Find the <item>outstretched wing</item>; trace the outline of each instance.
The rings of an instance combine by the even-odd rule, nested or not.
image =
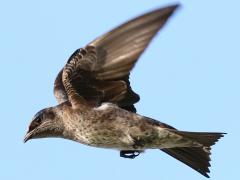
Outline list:
[[[110,102],[115,103],[124,108],[133,111],[135,111],[133,104],[139,101],[139,96],[131,90],[129,79],[129,74],[134,65],[151,40],[154,36],[164,24],[178,6],[179,5],[173,5],[150,12],[134,19],[116,28],[95,40],[89,44],[83,49],[79,49],[75,51],[68,61],[62,72],[58,76],[55,82],[55,95],[60,102],[67,99],[70,101],[73,106],[78,106],[78,104],[91,104],[96,106],[103,102]]]

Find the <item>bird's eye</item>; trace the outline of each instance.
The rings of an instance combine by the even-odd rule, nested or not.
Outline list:
[[[40,125],[42,121],[42,119],[43,118],[39,117],[37,118],[30,124],[29,129],[29,133],[31,131]]]
[[[40,118],[38,118],[34,121],[38,124],[40,124],[42,122],[42,118],[38,117]]]

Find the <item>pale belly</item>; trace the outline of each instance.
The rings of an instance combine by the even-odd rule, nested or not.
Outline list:
[[[121,150],[136,150],[155,149],[159,149],[179,147],[197,147],[200,145],[199,144],[175,134],[170,132],[169,131],[165,129],[161,129],[158,133],[148,134],[142,134],[137,136],[133,136],[131,133],[123,131],[114,131],[110,129],[109,130],[105,129],[101,129],[94,132],[89,132],[79,133],[79,136],[75,137],[77,142],[91,146],[102,148],[107,148]]]
[[[171,131],[167,128],[163,128],[157,124],[154,120],[120,109],[116,107],[112,107],[107,104],[105,104],[82,117],[76,113],[75,115],[71,114],[71,117],[65,117],[68,118],[66,125],[68,132],[71,132],[68,139],[70,139],[86,145],[97,147],[124,150],[134,150],[155,149],[196,146],[192,141],[177,134]]]

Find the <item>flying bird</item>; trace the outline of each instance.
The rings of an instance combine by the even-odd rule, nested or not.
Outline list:
[[[150,42],[157,33],[164,25],[179,5],[171,5],[171,6],[160,8],[133,19],[121,25],[96,39],[83,48],[77,49],[68,60],[66,64],[57,76],[54,85],[54,94],[58,102],[58,105],[41,110],[34,116],[24,140],[26,142],[31,139],[54,137],[58,137],[72,140],[87,145],[97,147],[115,149],[120,150],[120,156],[126,158],[134,158],[147,149],[159,149],[182,162],[208,178],[211,146],[215,144],[225,133],[205,132],[194,132],[180,131],[169,125],[145,116],[136,113],[136,109],[133,105],[140,100],[139,95],[134,92],[130,85],[129,75],[135,64]]]

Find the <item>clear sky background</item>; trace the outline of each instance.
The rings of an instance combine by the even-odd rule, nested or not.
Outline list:
[[[143,179],[160,180],[200,180],[205,178],[180,162],[158,150],[150,150],[133,160],[120,158],[118,151],[88,147],[68,140],[58,139],[45,139],[29,141],[27,145],[23,143],[23,137],[34,114],[41,109],[45,107],[56,105],[56,101],[53,95],[53,82],[58,72],[64,65],[69,56],[78,48],[84,46],[98,36],[129,19],[148,11],[175,2],[170,0],[123,0],[119,1],[105,0],[74,1],[46,0],[37,1],[25,0],[18,1],[10,0],[6,1],[0,0],[0,80],[1,84],[0,97],[1,101],[0,134],[1,143],[0,150],[0,179],[46,180],[51,179],[65,180],[92,179],[113,180]],[[141,101],[136,105],[139,113],[162,121],[182,130],[197,131],[218,131],[225,132],[229,134],[213,147],[212,154],[211,180],[237,179],[240,169],[239,164],[240,158],[239,154],[240,86],[240,34],[240,10],[240,1],[236,0],[223,1],[215,0],[206,0],[196,1],[178,0],[182,5],[169,22],[153,41],[132,72],[131,81],[133,89],[141,95]]]

